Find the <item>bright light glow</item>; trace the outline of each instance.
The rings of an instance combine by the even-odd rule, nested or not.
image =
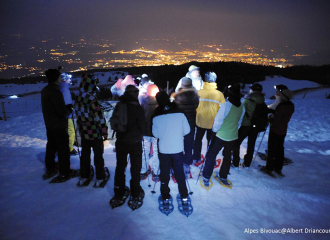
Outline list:
[[[159,91],[159,89],[158,88],[154,88],[153,90],[152,88],[151,95],[153,97],[157,96],[156,95]]]
[[[8,98],[13,99],[15,99],[19,97],[17,95],[13,95]]]

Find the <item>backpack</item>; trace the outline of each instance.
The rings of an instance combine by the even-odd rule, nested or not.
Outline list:
[[[264,101],[263,103],[259,104],[256,104],[256,106],[253,112],[251,120],[251,126],[258,132],[262,132],[266,130],[268,123],[268,111],[269,111],[267,106]],[[250,101],[254,102],[253,100]]]
[[[111,119],[110,117],[110,121],[111,129],[117,132],[123,133],[127,132],[127,104],[128,103],[118,102],[114,110]]]

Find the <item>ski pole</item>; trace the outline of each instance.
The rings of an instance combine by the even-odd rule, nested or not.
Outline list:
[[[144,139],[143,137],[142,142],[143,150],[145,159],[146,171],[148,171],[148,167],[146,155],[144,143]],[[150,182],[149,173],[147,177],[148,181],[148,186],[150,189],[151,185]]]
[[[254,161],[258,152],[259,152],[260,147],[266,132],[268,128],[269,123],[266,127],[266,128],[264,132],[261,140],[258,147],[253,159],[252,158],[251,165],[252,167],[252,164]]]
[[[186,176],[186,180],[189,191],[189,195],[192,195],[193,193],[190,188],[190,186],[187,178]]]
[[[209,142],[205,156],[204,162],[203,163],[200,169],[196,183],[196,186],[198,182],[200,177],[201,172],[204,167],[204,166],[206,159],[206,155],[208,152],[213,138],[215,134],[216,133],[213,133]]]
[[[157,181],[155,181],[153,189],[151,192],[152,194],[156,193],[155,190],[155,188]],[[159,173],[160,167],[159,165],[157,172],[157,176],[159,176]]]

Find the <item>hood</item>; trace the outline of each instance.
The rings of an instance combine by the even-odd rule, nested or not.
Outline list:
[[[155,97],[158,92],[159,92],[159,88],[154,84],[150,84],[149,86],[148,84],[147,91],[147,96]]]
[[[124,92],[124,93],[123,95],[119,97],[119,100],[125,103],[132,102],[130,101],[134,101],[138,102],[138,98],[136,98],[129,93],[128,92]]]
[[[209,89],[214,90],[218,89],[217,88],[217,83],[215,82],[210,82],[212,83],[208,82],[204,82],[202,89],[204,89],[211,90]]]
[[[122,78],[119,78],[115,84],[116,88],[119,89],[121,88],[121,84],[123,80]]]
[[[121,83],[121,90],[124,91],[125,91],[126,86],[131,85],[132,85],[136,86],[136,82],[135,84],[133,77],[131,75],[127,75]]]
[[[84,75],[81,80],[80,87],[79,91],[82,92],[93,94],[95,94],[97,89],[96,86],[97,86],[96,79],[90,75]]]

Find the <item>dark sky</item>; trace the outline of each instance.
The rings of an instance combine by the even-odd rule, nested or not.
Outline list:
[[[261,44],[265,46],[281,46],[290,45],[297,49],[316,50],[330,48],[330,0],[324,0],[203,0],[150,0],[144,1],[132,0],[22,0],[1,0],[0,5],[0,14],[2,33],[13,34],[34,35],[40,37],[67,36],[67,37],[96,36],[112,39],[117,37],[130,39],[153,38],[171,38],[175,37],[190,40],[195,39],[202,42],[215,39],[222,41],[241,42],[252,44]]]

